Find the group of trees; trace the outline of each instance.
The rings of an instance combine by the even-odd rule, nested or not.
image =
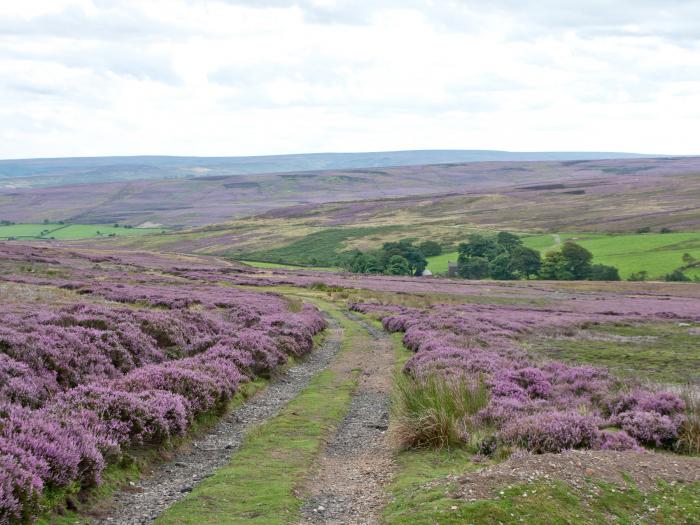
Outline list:
[[[537,278],[551,280],[621,280],[616,267],[592,263],[593,256],[590,251],[571,241],[566,242],[560,250],[547,253],[543,260],[538,251],[524,246],[520,237],[509,232],[501,232],[493,239],[480,234],[469,235],[468,242],[459,245],[458,274],[462,277],[472,279],[490,278],[504,280]]]
[[[572,241],[563,242],[560,250],[547,252],[543,258],[537,250],[526,247],[518,235],[504,231],[494,236],[471,234],[466,242],[458,246],[457,272],[460,277],[471,279],[515,280],[520,279],[620,281],[619,270],[613,266],[593,263],[593,253]],[[356,250],[345,253],[338,263],[345,270],[358,273],[394,275],[422,275],[427,266],[427,258],[442,254],[442,246],[434,241],[425,241],[415,245],[410,239],[384,243],[380,249],[364,251]],[[683,266],[664,276],[665,281],[692,281],[683,271],[700,267],[700,262],[687,252],[683,257]],[[649,277],[646,271],[631,273],[629,281],[645,281]]]
[[[384,243],[381,249],[366,251],[357,250],[350,252],[339,261],[340,266],[346,270],[357,273],[396,275],[421,275],[427,266],[427,257],[438,255],[442,253],[441,246],[436,242],[428,240],[415,246],[411,240],[400,240],[402,241]]]
[[[472,279],[481,279],[489,277],[502,280],[527,279],[537,275],[541,267],[540,255],[537,251],[523,246],[522,241],[518,236],[508,232],[500,232],[494,239],[478,234],[470,235],[467,243],[461,243],[458,248],[458,274],[462,277]]]

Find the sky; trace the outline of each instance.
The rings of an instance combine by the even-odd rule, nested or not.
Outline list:
[[[155,154],[216,156],[338,151],[369,151],[422,149],[495,149],[517,151],[617,151],[669,154],[700,154],[700,0],[494,0],[486,1],[458,0],[24,0],[0,2],[0,158]]]

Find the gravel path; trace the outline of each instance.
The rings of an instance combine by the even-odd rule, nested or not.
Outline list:
[[[113,506],[104,515],[92,522],[94,525],[103,524],[139,525],[152,523],[160,514],[177,501],[185,497],[199,482],[230,461],[231,457],[240,446],[246,430],[274,416],[306,387],[312,377],[329,365],[340,348],[342,333],[337,322],[328,318],[328,335],[323,345],[277,378],[264,390],[253,397],[240,407],[225,416],[209,434],[193,442],[190,448],[177,454],[171,461],[159,466],[147,477],[139,483],[116,495]]]
[[[391,381],[395,362],[392,344],[383,331],[368,324],[355,314],[347,313],[348,317],[361,325],[373,337],[366,351],[356,352],[345,363],[345,368],[362,370],[358,386],[353,395],[349,412],[328,444],[314,474],[304,488],[308,496],[302,508],[302,523],[327,524],[369,524],[378,523],[378,516],[386,501],[386,495],[383,488],[392,478],[394,469],[393,458],[386,434],[389,422]]]

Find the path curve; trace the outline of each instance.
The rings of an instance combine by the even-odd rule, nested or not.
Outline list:
[[[123,525],[143,525],[151,523],[170,506],[187,495],[198,483],[229,462],[242,443],[246,430],[257,425],[274,416],[306,387],[313,376],[328,367],[341,345],[342,331],[337,322],[328,316],[327,337],[321,346],[271,382],[268,387],[251,398],[238,408],[225,415],[209,434],[193,442],[191,447],[176,454],[172,460],[156,467],[150,475],[128,489],[117,493],[107,514],[91,522],[94,525],[118,524]]]

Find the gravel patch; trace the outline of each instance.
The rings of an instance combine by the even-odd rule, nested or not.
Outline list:
[[[606,451],[574,450],[559,454],[525,455],[512,458],[502,463],[488,467],[480,471],[451,477],[432,484],[435,486],[446,481],[457,481],[458,485],[457,493],[452,496],[472,501],[494,497],[504,487],[541,480],[546,481],[561,480],[576,488],[585,487],[590,481],[612,483],[622,487],[626,484],[623,474],[630,477],[642,490],[649,490],[655,487],[658,480],[664,480],[670,483],[687,483],[700,481],[700,458],[665,453],[628,451],[622,452]]]
[[[306,387],[313,376],[329,366],[341,346],[341,333],[337,322],[328,317],[328,336],[323,345],[272,381],[268,387],[254,396],[238,408],[225,415],[210,433],[192,443],[191,447],[176,454],[172,460],[155,468],[146,478],[115,495],[114,502],[105,515],[93,521],[93,525],[115,524],[126,525],[141,525],[151,523],[170,506],[187,495],[199,482],[213,474],[215,470],[227,464],[240,446],[247,430],[274,416]]]
[[[358,316],[348,313],[348,317],[361,325],[373,338],[372,344],[366,350],[353,353],[356,362],[345,363],[346,367],[356,367],[362,370],[358,386],[353,395],[349,412],[326,447],[314,475],[306,484],[305,490],[307,497],[302,507],[302,523],[327,524],[369,524],[378,523],[378,516],[387,499],[383,487],[392,479],[394,468],[392,453],[386,435],[389,419],[391,378],[394,364],[393,347],[384,332],[368,324]]]

